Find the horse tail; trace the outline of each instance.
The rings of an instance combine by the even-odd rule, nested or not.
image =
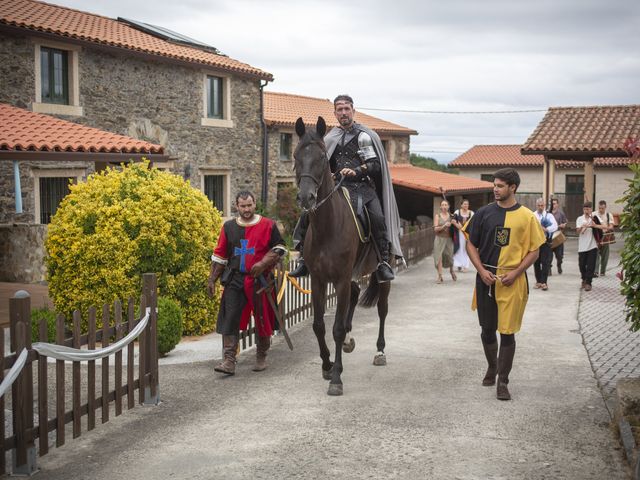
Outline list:
[[[359,300],[359,305],[365,308],[370,308],[377,304],[379,296],[379,284],[375,272],[370,275],[369,284],[366,289],[361,296]]]

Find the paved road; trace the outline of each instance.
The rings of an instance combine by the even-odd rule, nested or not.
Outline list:
[[[549,292],[533,290],[517,349],[510,387],[514,401],[497,402],[494,389],[480,386],[485,367],[476,315],[469,309],[474,273],[461,274],[458,281],[437,285],[431,258],[401,274],[393,284],[387,332],[387,367],[373,367],[377,324],[372,311],[358,310],[353,324],[357,350],[345,357],[344,397],[326,396],[327,383],[321,379],[317,345],[308,322],[294,328],[291,334],[296,349],[292,353],[278,337],[269,357],[270,367],[263,373],[252,373],[252,351],[241,356],[236,377],[222,378],[213,372],[213,360],[161,365],[161,406],[134,409],[39,459],[43,479],[237,479],[304,478],[497,479],[626,479],[628,473],[585,348],[577,319],[580,295],[575,240],[569,240],[565,275],[551,277]],[[591,294],[598,295],[598,283]]]
[[[619,253],[621,249],[621,242],[611,246],[611,259],[605,276],[593,279],[594,291],[582,293],[579,308],[579,323],[584,342],[596,377],[607,405],[612,415],[615,407],[615,389],[617,381],[622,378],[640,377],[640,335],[629,331],[629,325],[625,322],[624,307],[624,298],[620,293],[620,282],[615,273],[619,271]]]

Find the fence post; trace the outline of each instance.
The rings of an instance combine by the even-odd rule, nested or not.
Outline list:
[[[36,452],[33,436],[33,382],[32,363],[28,360],[12,387],[13,431],[16,438],[16,447],[12,452],[12,474],[31,476],[37,471]],[[11,350],[18,355],[23,348],[31,349],[31,318],[30,296],[28,292],[20,290],[10,300],[10,334]]]
[[[157,324],[157,276],[153,273],[145,273],[143,276],[143,293],[146,299],[146,306],[150,308],[150,316],[147,328],[146,340],[144,344],[145,352],[144,358],[145,366],[144,370],[145,374],[149,374],[149,382],[145,386],[144,405],[156,405],[160,402],[158,368]]]

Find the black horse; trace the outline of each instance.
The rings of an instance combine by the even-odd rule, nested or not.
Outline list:
[[[389,282],[379,284],[375,276],[378,260],[371,243],[361,243],[352,214],[342,194],[334,189],[334,179],[330,169],[323,138],[326,131],[326,122],[319,116],[315,131],[308,131],[301,117],[295,124],[296,132],[300,139],[294,154],[296,179],[298,187],[298,201],[308,213],[310,224],[304,243],[304,258],[311,274],[312,298],[314,310],[313,330],[318,340],[322,362],[323,378],[330,380],[328,395],[342,395],[343,389],[341,374],[343,370],[342,351],[351,352],[355,347],[355,341],[350,336],[353,315],[361,290],[354,280],[371,273],[369,284],[359,303],[367,308],[377,304],[379,319],[379,332],[374,365],[386,365],[384,331],[384,325],[388,310]],[[330,281],[334,284],[337,297],[336,313],[333,328],[333,337],[336,345],[335,362],[331,363],[329,350],[326,343],[324,317],[327,293],[327,286]]]

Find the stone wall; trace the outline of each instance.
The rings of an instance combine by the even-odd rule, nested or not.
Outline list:
[[[45,255],[44,242],[47,230],[47,225],[19,224],[0,224],[0,281],[7,282],[30,283],[42,282],[46,280],[46,268],[44,263]]]
[[[180,65],[161,59],[95,49],[84,45],[79,54],[80,105],[83,109],[83,116],[61,117],[74,122],[163,145],[166,153],[173,158],[173,172],[188,177],[194,187],[201,188],[200,167],[227,169],[231,171],[230,188],[232,192],[241,189],[250,189],[260,195],[262,180],[262,144],[259,79],[235,76],[230,78],[232,128],[201,126],[201,120],[204,116],[204,79],[207,74],[224,76],[228,74],[195,65],[189,66]],[[0,59],[3,65],[3,73],[0,77],[0,101],[27,108],[35,100],[34,59],[35,52],[34,41],[30,38],[10,37],[0,34]],[[273,189],[275,196],[275,182],[269,182]]]

